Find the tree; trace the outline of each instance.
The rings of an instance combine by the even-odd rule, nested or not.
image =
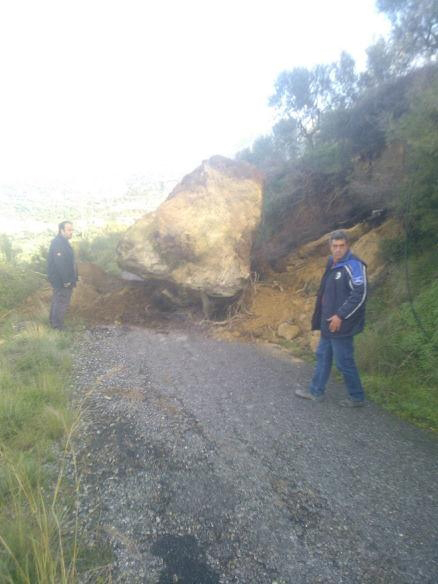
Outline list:
[[[272,129],[272,133],[270,134],[258,137],[254,142],[251,148],[247,148],[237,153],[235,158],[247,161],[268,173],[280,167],[286,163],[296,159],[299,150],[299,146],[297,136],[297,126],[295,120],[291,119],[281,119]]]
[[[269,105],[277,109],[282,117],[288,119],[293,119],[296,123],[300,134],[311,147],[313,143],[313,137],[318,128],[321,114],[327,105],[326,101],[331,85],[329,65],[317,65],[311,70],[299,66],[291,71],[283,71],[279,76],[275,84],[275,94],[270,98]]]
[[[438,80],[415,100],[410,111],[402,116],[392,129],[393,135],[405,144],[406,158],[406,167],[408,179],[405,189],[405,199],[401,211],[410,229],[410,234],[417,246],[425,248],[432,246],[437,246],[438,216]]]
[[[283,161],[287,162],[296,159],[299,150],[298,133],[298,129],[296,120],[292,118],[287,119],[282,119],[273,126],[273,141],[275,150]]]
[[[332,65],[332,106],[336,108],[346,108],[351,106],[357,98],[359,93],[359,78],[356,72],[354,59],[345,51],[343,51],[338,62]]]
[[[361,83],[365,88],[377,86],[393,78],[398,73],[395,61],[392,45],[388,43],[385,39],[380,38],[377,42],[366,49],[367,57],[367,69],[361,76]]]
[[[236,154],[236,159],[240,160],[244,160],[256,166],[264,171],[268,171],[278,163],[278,156],[275,148],[273,136],[271,135],[265,135],[257,138],[254,142],[251,148],[247,148],[241,151]]]
[[[279,75],[275,84],[275,93],[270,97],[269,105],[275,108],[283,119],[294,120],[300,137],[308,146],[313,147],[314,143],[314,137],[319,128],[322,114],[331,109],[350,106],[358,94],[358,77],[355,71],[355,61],[348,53],[343,52],[338,63],[324,64],[317,65],[311,69],[297,67],[290,71],[284,71]]]
[[[413,65],[431,60],[436,60],[438,52],[438,0],[377,0],[377,7],[381,12],[385,13],[391,22],[392,28],[390,40],[394,59],[398,66],[406,69]]]

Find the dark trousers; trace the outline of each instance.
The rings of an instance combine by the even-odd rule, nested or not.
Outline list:
[[[55,329],[60,329],[60,330],[64,328],[64,318],[67,310],[69,306],[73,290],[72,286],[67,288],[54,288],[53,293],[51,305],[49,318],[51,327]]]
[[[363,401],[365,398],[364,392],[354,358],[354,350],[353,337],[335,337],[327,338],[322,336],[316,351],[317,361],[313,377],[310,386],[310,392],[316,396],[320,396],[324,393],[326,384],[329,378],[332,366],[333,358],[339,371],[342,373],[350,398],[355,401]]]

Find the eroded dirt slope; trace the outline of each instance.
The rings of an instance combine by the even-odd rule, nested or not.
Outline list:
[[[311,333],[310,328],[311,317],[320,280],[329,254],[328,235],[300,247],[282,259],[277,271],[269,270],[264,274],[264,280],[253,284],[245,304],[245,312],[234,319],[219,333],[222,338],[260,339],[271,342],[277,342],[284,339],[278,326],[286,323],[292,326],[286,329],[286,335],[290,334],[296,343],[304,348],[314,347],[319,335]],[[396,237],[400,232],[400,225],[391,219],[375,229],[365,222],[347,231],[351,240],[351,250],[367,262],[369,282],[371,289],[384,278],[387,267],[379,251],[383,239]]]

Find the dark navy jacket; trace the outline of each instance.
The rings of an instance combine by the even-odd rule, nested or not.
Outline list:
[[[312,330],[321,330],[321,334],[326,337],[351,336],[363,331],[365,320],[365,306],[367,295],[367,285],[366,264],[349,251],[336,265],[331,256],[328,261],[318,293],[314,313],[312,319]],[[329,324],[327,319],[336,314],[343,320],[340,330],[334,333],[329,331]]]
[[[77,271],[75,263],[73,250],[68,240],[61,235],[57,235],[52,241],[48,252],[47,267],[48,279],[54,288],[63,288],[64,284],[71,283],[72,286],[75,286],[77,281]]]

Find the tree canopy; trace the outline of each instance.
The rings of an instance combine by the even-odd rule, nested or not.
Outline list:
[[[305,169],[325,176],[325,181],[330,173],[346,177],[355,159],[371,162],[380,156],[387,142],[390,124],[406,114],[410,107],[409,87],[411,83],[408,73],[427,64],[436,62],[438,51],[438,0],[376,0],[377,7],[391,22],[391,33],[385,38],[381,38],[367,49],[367,69],[358,74],[354,59],[346,52],[342,52],[337,62],[323,63],[309,68],[299,67],[283,71],[278,75],[269,104],[277,113],[277,121],[269,134],[256,139],[252,146],[236,155],[259,167],[275,181],[275,175],[280,176],[292,172],[296,175]]]
[[[318,129],[323,112],[335,108],[346,107],[354,101],[358,91],[358,77],[356,73],[354,60],[348,53],[343,52],[338,62],[329,64],[321,64],[309,69],[302,67],[297,67],[290,71],[284,71],[279,75],[275,84],[275,91],[268,103],[277,110],[278,114],[284,118],[293,120],[298,130],[298,136],[303,139],[309,146],[313,146],[314,136]]]
[[[380,11],[387,15],[392,24],[391,41],[394,58],[406,67],[422,59],[430,60],[437,57],[438,49],[438,0],[377,0],[377,6]]]

